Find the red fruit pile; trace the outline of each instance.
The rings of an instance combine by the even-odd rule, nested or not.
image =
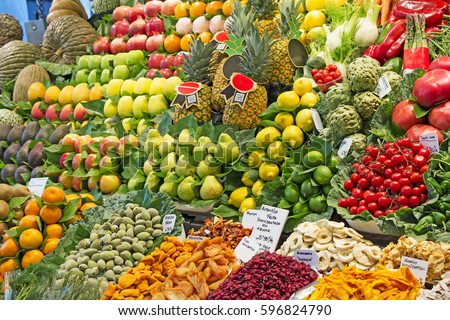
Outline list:
[[[323,70],[317,69],[315,69],[315,68],[311,70],[311,74],[313,77],[314,81],[318,84],[324,84],[335,80],[341,77],[341,72],[340,72],[335,64],[328,64]]]
[[[348,180],[344,181],[344,188],[349,192],[350,196],[346,198],[342,198],[337,202],[340,207],[348,208],[351,214],[357,215],[367,210],[375,217],[385,216],[399,209],[416,207],[427,201],[427,190],[422,175],[428,169],[427,162],[431,155],[430,151],[418,142],[413,142],[408,138],[403,138],[395,142],[384,143],[381,147],[373,145],[366,146],[365,153],[361,158],[361,162],[353,163],[353,172]]]

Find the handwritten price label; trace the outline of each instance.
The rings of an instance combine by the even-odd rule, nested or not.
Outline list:
[[[419,281],[422,286],[425,284],[428,267],[428,262],[426,261],[412,258],[403,256],[401,260],[401,266],[405,266],[409,267],[412,273]]]
[[[437,153],[440,151],[438,138],[437,134],[423,134],[425,135],[421,135],[419,139],[420,143],[432,153]]]
[[[278,243],[280,237],[289,212],[290,211],[274,207],[263,205],[257,217],[257,221],[251,235],[251,239],[255,240],[259,245],[260,248],[267,251],[274,252]]]
[[[236,257],[240,260],[244,262],[248,261],[260,251],[260,247],[256,241],[246,236],[242,238],[240,242],[234,250]]]
[[[388,94],[392,91],[389,81],[386,75],[384,75],[379,79],[377,87],[375,88],[375,92],[377,92],[378,96],[381,98],[385,97]]]
[[[308,265],[312,268],[317,270],[318,268],[318,256],[316,252],[316,251],[309,249],[299,249],[294,252],[294,257],[297,261],[302,262],[303,262]]]
[[[163,233],[171,233],[173,230],[175,225],[176,219],[176,215],[172,214],[167,214],[169,215],[164,216],[162,224],[163,226]]]
[[[244,228],[252,228],[256,225],[257,221],[257,218],[259,214],[260,210],[248,210],[244,212],[242,220],[242,224]]]
[[[32,194],[38,196],[38,197],[42,197],[42,195],[46,186],[48,180],[48,176],[47,178],[36,178],[30,179],[29,184],[28,182],[28,187]]]
[[[352,139],[351,137],[347,137],[343,139],[341,143],[338,151],[338,155],[340,158],[344,158],[347,156],[352,145]]]

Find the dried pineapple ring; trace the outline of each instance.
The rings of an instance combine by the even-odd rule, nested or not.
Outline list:
[[[338,260],[342,261],[344,263],[348,263],[354,260],[354,258],[352,250],[351,249],[349,250],[339,250],[337,253]]]
[[[328,251],[320,251],[322,252],[318,252],[318,265],[319,271],[323,272],[323,271],[327,270],[330,264],[330,255]]]
[[[305,234],[310,229],[316,226],[313,223],[309,222],[305,222],[300,224],[293,230],[302,233],[300,234]]]
[[[343,229],[345,226],[346,225],[342,222],[328,221],[327,225],[332,228],[337,229]]]
[[[357,231],[351,228],[344,228],[344,233],[353,239],[359,242],[361,242],[363,240],[363,236],[357,232]]]
[[[314,250],[318,252],[328,250],[328,248],[330,244],[330,243],[323,244],[317,241],[315,241],[312,246]]]
[[[335,245],[335,247],[339,250],[348,250],[354,247],[357,243],[355,240],[351,239],[344,239],[334,238],[333,241]]]
[[[372,247],[367,246],[365,251],[369,258],[374,261],[377,262],[381,259],[381,250],[380,248],[376,246],[370,246]]]
[[[331,242],[332,240],[332,233],[328,230],[324,228],[321,228],[316,235],[316,241],[321,244],[327,244]]]
[[[353,248],[353,255],[357,262],[364,265],[369,266],[370,266],[374,263],[370,261],[369,257],[365,254],[365,250],[367,247],[366,245],[358,243]]]
[[[289,247],[290,250],[295,250],[301,247],[303,243],[303,239],[301,235],[297,233],[293,233],[288,239]]]

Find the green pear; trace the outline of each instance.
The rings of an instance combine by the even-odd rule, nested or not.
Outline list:
[[[169,153],[174,152],[175,148],[176,141],[173,137],[168,134],[166,134],[162,137],[162,141],[160,146],[159,147],[159,153],[161,157],[164,157],[168,155]]]
[[[164,86],[164,94],[169,101],[172,101],[175,97],[177,95],[176,88],[179,85],[183,82],[180,78],[176,76],[172,76],[167,79]]]
[[[224,189],[222,185],[218,179],[213,175],[207,175],[200,189],[200,197],[204,200],[209,200],[218,199],[222,194],[224,190]]]
[[[149,93],[150,95],[163,94],[164,94],[164,88],[166,80],[165,78],[154,78],[150,86]]]
[[[169,195],[170,197],[175,198],[177,197],[177,189],[179,184],[178,181],[178,177],[175,172],[171,171],[169,171],[164,179],[164,183],[163,183],[158,191],[163,192]]]
[[[183,177],[192,176],[195,174],[196,168],[187,161],[186,156],[182,154],[182,155],[179,156],[175,169],[176,174],[180,177]]]
[[[137,177],[132,177],[128,182],[127,186],[130,191],[141,190],[142,190],[144,186],[144,182],[140,181],[139,180]]]
[[[152,173],[151,171],[147,177],[146,182],[145,184],[149,190],[149,191],[156,192],[159,190],[159,185],[161,180],[160,176],[159,178],[153,170]]]
[[[140,77],[136,82],[134,89],[134,94],[138,95],[145,94],[149,94],[149,90],[152,82],[152,79],[143,77]]]
[[[210,138],[206,136],[203,136],[199,138],[199,139],[196,146],[194,147],[193,152],[194,159],[197,163],[203,160],[208,153],[208,149],[214,145],[210,139]]]
[[[224,163],[231,163],[238,159],[240,154],[239,146],[229,135],[225,133],[221,133],[219,137],[218,141],[214,155],[217,159]]]
[[[118,114],[121,119],[134,116],[133,115],[133,98],[130,96],[123,96],[119,99],[118,104]]]
[[[177,192],[178,198],[186,202],[190,202],[196,197],[194,187],[193,185],[196,183],[195,178],[191,176],[184,178],[184,180],[178,185]]]
[[[105,101],[103,112],[106,118],[111,118],[116,115],[117,115],[118,111],[118,107],[117,104],[113,103],[114,102],[110,99],[109,99]]]
[[[149,160],[146,160],[143,166],[143,170],[145,175],[148,176],[153,170],[153,166]]]
[[[165,174],[176,167],[177,161],[177,156],[175,152],[170,152],[162,161],[160,167],[161,172]]]
[[[190,129],[184,128],[180,133],[178,139],[178,141],[175,152],[180,156],[182,154],[187,154],[191,155],[194,147],[196,144],[196,142],[194,138],[191,134],[189,130]]]
[[[149,126],[148,120],[146,119],[140,119],[140,120],[137,127],[137,132],[136,132],[138,136],[141,136]]]
[[[211,155],[207,155],[204,160],[201,161],[196,168],[196,173],[200,178],[204,178],[205,176],[217,174],[221,173],[221,165],[218,164],[213,162],[213,158]]]
[[[101,60],[101,64],[100,65],[101,69],[107,69],[111,68],[112,71],[112,69],[115,56],[111,54],[106,54],[108,55],[104,55]]]
[[[151,150],[152,151],[155,149],[159,148],[162,142],[162,137],[157,129],[150,129],[148,132],[146,141],[144,147],[144,152],[149,155]]]

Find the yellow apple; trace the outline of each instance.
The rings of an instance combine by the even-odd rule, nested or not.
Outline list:
[[[122,84],[121,88],[120,93],[121,96],[130,95],[132,95],[134,91],[136,83],[136,81],[131,79],[126,79]]]
[[[122,125],[125,131],[128,132],[137,128],[137,123],[138,123],[137,119],[133,118],[124,118],[122,121]]]
[[[163,94],[164,92],[164,88],[166,80],[165,78],[154,78],[151,83],[149,93],[150,95]]]
[[[105,117],[107,118],[111,118],[116,115],[117,115],[118,111],[118,106],[110,99],[109,99],[105,101],[103,112]]]
[[[134,89],[134,93],[137,94],[149,94],[150,87],[152,82],[152,79],[144,77],[140,77],[136,82]]]
[[[113,79],[108,83],[106,93],[107,96],[120,95],[120,90],[124,80],[120,79]]]
[[[170,101],[172,101],[175,97],[177,93],[176,91],[176,87],[183,82],[178,76],[172,76],[166,80],[164,87],[164,94],[166,98]]]
[[[118,104],[118,114],[121,119],[122,119],[133,116],[133,98],[130,96],[124,96],[120,98]]]
[[[164,95],[165,94],[158,94],[150,97],[148,103],[148,111],[151,117],[153,117],[157,115],[162,113],[164,109],[165,110],[168,109],[169,104],[168,103]]]
[[[149,126],[148,121],[147,119],[141,119],[138,124],[136,133],[137,131],[138,136],[141,136],[148,127]]]
[[[148,96],[144,95],[140,95],[135,98],[132,106],[133,114],[135,118],[140,119],[142,118],[144,113],[148,113]]]
[[[117,175],[113,174],[104,174],[100,179],[100,184],[99,184],[101,192],[104,194],[109,194],[114,192],[118,190],[121,184],[121,180],[120,179]]]

